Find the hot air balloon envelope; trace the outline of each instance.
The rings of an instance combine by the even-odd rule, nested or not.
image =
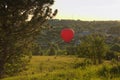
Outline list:
[[[73,39],[74,35],[74,30],[70,28],[66,28],[62,30],[61,33],[61,37],[65,42],[69,42]]]

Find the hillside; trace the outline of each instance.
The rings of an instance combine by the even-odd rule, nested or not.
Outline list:
[[[73,46],[79,45],[82,38],[87,35],[98,33],[106,37],[106,42],[110,44],[117,42],[115,40],[117,37],[118,41],[117,43],[120,43],[120,36],[119,38],[120,34],[120,22],[116,21],[88,21],[72,20],[59,20],[55,19],[53,20],[49,20],[48,23],[50,27],[49,29],[43,30],[41,32],[39,37],[38,35],[38,42],[40,46],[44,48],[48,48],[50,45],[51,44],[55,44],[59,45],[59,47],[63,45],[66,46],[70,45]],[[64,43],[60,37],[60,31],[64,28],[72,28],[75,32],[75,36],[73,40],[68,44]]]

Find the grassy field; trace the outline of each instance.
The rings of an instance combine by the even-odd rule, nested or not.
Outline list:
[[[28,70],[23,72],[19,74],[16,74],[16,76],[5,78],[1,80],[120,80],[120,72],[117,68],[118,72],[117,70],[116,72],[116,68],[115,66],[117,66],[110,63],[112,62],[104,62],[103,64],[99,65],[93,65],[89,64],[89,61],[84,60],[86,59],[81,58],[77,58],[73,56],[56,56],[58,57],[54,56],[33,56],[33,57],[30,63]],[[113,72],[110,71],[113,69]],[[120,67],[117,67],[118,68]]]

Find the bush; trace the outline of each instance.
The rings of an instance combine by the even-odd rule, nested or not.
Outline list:
[[[88,59],[84,59],[83,61],[79,62],[75,62],[74,66],[72,67],[75,68],[86,68],[84,67],[88,66],[92,64],[92,61]]]
[[[110,70],[110,74],[115,75],[120,74],[120,65],[117,65],[113,66]]]
[[[75,55],[76,53],[77,48],[75,47],[67,47],[66,49],[67,55]]]
[[[120,64],[116,64],[118,65],[115,64],[113,65],[105,65],[107,66],[103,65],[101,69],[98,70],[98,75],[103,77],[110,78],[116,77],[119,76],[120,72]]]
[[[105,59],[108,60],[117,59],[117,54],[113,51],[108,51],[105,56]]]
[[[56,54],[56,51],[54,47],[51,47],[48,52],[48,55],[51,56]]]
[[[101,69],[98,70],[98,75],[100,76],[107,77],[110,71],[109,72],[109,67],[104,65],[103,65]]]

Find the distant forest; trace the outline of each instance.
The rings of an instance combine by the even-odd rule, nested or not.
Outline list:
[[[50,20],[47,22],[47,26],[49,26],[49,28],[45,29],[40,32],[40,36],[38,36],[37,40],[37,44],[39,47],[39,49],[34,51],[37,51],[41,49],[42,50],[44,50],[49,49],[52,45],[57,46],[56,49],[64,49],[62,50],[66,49],[67,46],[76,46],[80,44],[82,39],[86,36],[92,34],[99,34],[105,37],[106,41],[107,44],[110,45],[116,44],[120,44],[120,22],[118,21],[89,21],[73,20],[64,20],[52,19],[54,20]],[[65,28],[72,28],[75,32],[75,36],[74,38],[69,44],[64,42],[63,41],[60,36],[60,31]]]

